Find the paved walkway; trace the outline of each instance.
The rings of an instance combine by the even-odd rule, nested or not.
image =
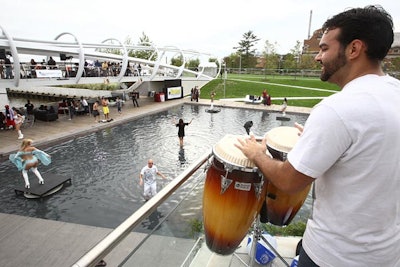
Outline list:
[[[76,116],[70,121],[68,115],[60,114],[58,120],[52,122],[36,121],[32,127],[22,129],[25,138],[29,138],[34,140],[34,145],[41,149],[70,139],[113,126],[144,116],[164,110],[166,110],[174,106],[186,103],[205,105],[210,105],[210,99],[200,99],[199,102],[191,102],[190,98],[186,98],[161,102],[154,102],[153,98],[143,97],[141,96],[139,100],[140,107],[134,107],[132,101],[127,101],[122,109],[122,114],[117,113],[116,107],[110,107],[110,117],[114,119],[111,123],[95,123],[93,116],[84,115]],[[22,140],[17,139],[18,135],[15,130],[0,130],[0,162],[8,160],[8,155],[18,150]],[[272,111],[279,111],[280,105],[265,106],[260,104],[250,104],[227,99],[214,101],[214,105],[222,107],[226,106],[231,107]],[[309,113],[311,108],[294,107],[288,106],[286,112]]]
[[[0,266],[5,267],[19,267],[23,266],[32,267],[70,267],[94,246],[109,234],[113,229],[89,226],[78,224],[0,213]],[[130,264],[124,266],[179,266],[184,260],[196,240],[153,235],[152,238],[147,239],[142,248],[136,252]],[[131,251],[140,244],[147,235],[143,233],[132,232],[113,249],[104,259],[110,267],[118,266],[120,262],[130,255]],[[163,253],[156,253],[157,257],[153,257],[155,250]]]

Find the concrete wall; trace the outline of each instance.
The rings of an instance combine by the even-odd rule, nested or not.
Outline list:
[[[46,87],[32,87],[28,89],[20,88],[21,87],[11,89],[12,91],[27,92],[33,94],[42,95],[40,94],[68,97],[72,97],[79,98],[82,96],[86,98],[96,98],[104,96],[107,97],[111,97],[111,91],[103,90],[78,89],[76,88],[52,87]],[[164,81],[144,81],[136,90],[142,95],[147,95],[149,91],[161,92],[164,87]],[[204,80],[193,80],[182,80],[183,91],[183,95],[186,96],[190,95],[191,89],[196,86],[200,88],[210,81]],[[3,107],[7,102],[6,90],[2,89],[0,92],[0,102]]]
[[[145,95],[150,91],[160,92],[163,91],[164,85],[164,81],[152,81],[150,82],[144,82],[139,86],[137,90],[140,94]],[[197,86],[201,89],[201,87],[208,83],[210,81],[202,80],[182,80],[183,92],[184,96],[186,96],[190,95],[191,91],[191,89]]]

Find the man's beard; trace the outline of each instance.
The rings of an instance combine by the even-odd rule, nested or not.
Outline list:
[[[344,49],[341,49],[338,54],[337,58],[329,62],[321,62],[321,63],[323,67],[320,77],[321,80],[323,81],[327,81],[341,68],[345,65],[346,65],[347,61],[345,56],[344,53]]]

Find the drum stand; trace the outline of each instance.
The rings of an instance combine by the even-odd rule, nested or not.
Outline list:
[[[257,216],[253,223],[253,240],[250,252],[250,265],[246,264],[235,252],[234,254],[245,266],[250,267],[256,266],[256,259],[255,261],[256,255],[256,246],[259,240],[262,239],[269,248],[282,262],[285,266],[290,267],[288,263],[278,252],[262,234],[262,229],[261,231],[260,225],[259,216]]]

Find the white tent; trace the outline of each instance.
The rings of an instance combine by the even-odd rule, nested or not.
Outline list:
[[[204,74],[209,76],[214,77],[216,76],[218,71],[218,67],[216,63],[214,62],[204,62],[206,63],[201,63],[199,66],[199,71]]]

